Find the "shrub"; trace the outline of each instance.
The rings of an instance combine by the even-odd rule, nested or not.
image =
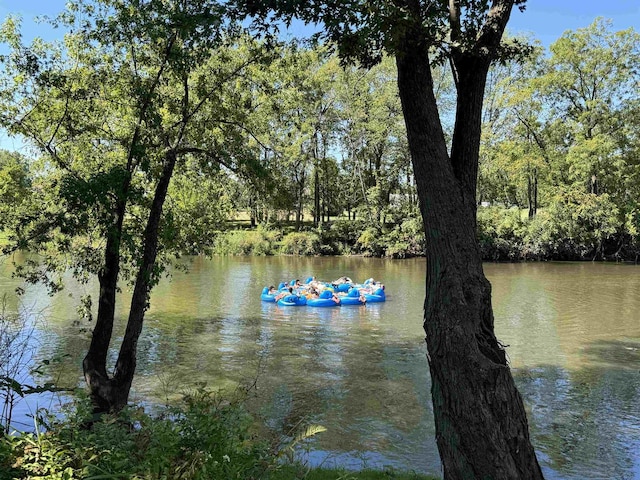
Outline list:
[[[607,194],[598,195],[580,192],[560,192],[548,207],[534,218],[529,226],[528,231],[524,239],[527,247],[527,255],[537,258],[551,258],[560,260],[581,259],[592,259],[603,254],[603,245],[624,228],[623,221],[619,217],[619,211]]]
[[[217,236],[213,250],[213,255],[256,255],[261,256],[272,255],[276,252],[278,240],[281,238],[281,232],[260,226],[255,230],[235,230],[222,233]]]
[[[47,426],[47,431],[5,438],[0,451],[0,461],[6,462],[16,460],[12,478],[49,478],[54,479],[117,478],[159,479],[262,478],[267,471],[277,468],[277,458],[272,453],[268,443],[260,440],[249,431],[253,421],[240,402],[227,402],[202,388],[186,396],[180,407],[168,407],[155,416],[148,415],[141,409],[131,408],[114,415],[106,416],[90,428],[85,427],[90,416],[87,402],[79,402],[65,420],[53,419]]]
[[[302,255],[306,256],[319,254],[321,245],[320,238],[316,233],[310,232],[294,232],[286,235],[283,239],[281,243],[280,251],[285,254]]]
[[[421,256],[425,255],[426,241],[422,218],[409,218],[400,224],[400,230],[401,234],[408,246],[404,256]],[[386,256],[390,256],[388,252]]]
[[[14,454],[11,438],[2,433],[2,437],[0,437],[0,480],[7,480],[17,478],[17,476],[20,472],[15,468],[13,466],[16,460]]]
[[[495,261],[504,260],[514,260],[520,258],[523,254],[523,239],[527,232],[527,220],[522,219],[521,211],[515,208],[509,209],[501,207],[488,207],[478,209],[477,217],[478,231],[478,239],[483,259]]]
[[[332,241],[340,241],[352,246],[355,245],[361,233],[365,228],[365,222],[361,220],[336,220],[331,225],[329,229],[329,234]]]
[[[359,252],[359,247],[357,241],[362,232],[365,228],[365,222],[358,220],[336,220],[329,224],[322,224],[316,229],[321,241],[320,253],[323,255],[350,255]]]
[[[385,251],[385,243],[382,237],[382,233],[380,229],[376,227],[368,227],[362,232],[357,241],[357,242],[360,247],[362,252],[367,256],[382,256]]]

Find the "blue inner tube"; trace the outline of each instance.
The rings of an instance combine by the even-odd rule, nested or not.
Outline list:
[[[386,300],[384,289],[380,288],[376,290],[371,294],[365,294],[365,299],[366,297],[367,302],[373,302],[371,303],[380,302],[385,302]]]
[[[315,299],[311,299],[307,300],[307,306],[320,307],[330,307],[339,306],[340,304],[341,303],[337,303],[332,299],[334,298],[313,298]]]
[[[277,305],[282,306],[302,306],[307,305],[307,301],[306,297],[302,296],[292,295],[288,295],[277,301]]]
[[[383,296],[372,294],[365,294],[365,297],[368,303],[385,302],[386,300],[387,299]]]
[[[352,284],[348,283],[341,283],[343,284],[338,284],[334,287],[337,292],[347,292],[351,288]]]
[[[348,292],[346,296],[341,296],[341,305],[358,305],[365,304],[365,301],[361,301],[360,296],[359,289],[355,288],[351,288]]]
[[[350,296],[343,296],[345,297],[341,297],[341,304],[344,305],[362,305],[365,303],[360,300],[359,296],[354,297]]]
[[[275,302],[275,298],[276,294],[269,294],[269,289],[268,287],[264,287],[262,291],[261,298],[262,301],[269,302]]]

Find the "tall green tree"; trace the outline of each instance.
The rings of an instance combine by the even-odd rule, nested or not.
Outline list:
[[[637,66],[640,61],[640,35],[632,29],[614,32],[609,21],[599,18],[587,27],[567,32],[549,47],[551,54],[546,63],[546,73],[530,82],[546,97],[550,115],[548,128],[554,130],[553,147],[559,155],[553,169],[566,194],[560,201],[569,202],[578,195],[608,195],[608,202],[613,202],[618,213],[618,234],[622,240],[625,235],[635,236],[638,227],[631,221],[639,210],[637,200],[639,193],[637,188],[640,171],[636,153],[638,148],[637,127],[637,86],[640,76]],[[612,232],[610,227],[595,229],[603,232],[597,243],[601,245]],[[596,199],[585,198],[580,205],[598,205],[602,203]],[[589,221],[585,218],[583,224],[590,225]]]
[[[90,346],[82,365],[96,411],[120,410],[127,402],[136,366],[136,351],[151,290],[161,275],[166,258],[171,254],[170,230],[176,226],[164,209],[172,176],[187,160],[198,164],[201,172],[228,167],[241,173],[258,164],[245,144],[244,115],[247,100],[245,90],[235,87],[247,67],[264,57],[263,49],[250,41],[239,39],[240,29],[227,21],[225,4],[210,0],[181,0],[173,3],[160,0],[105,0],[90,2],[70,2],[57,21],[72,29],[61,45],[46,45],[37,39],[30,47],[22,44],[17,23],[11,18],[2,29],[3,38],[12,50],[3,60],[2,123],[11,133],[21,135],[45,158],[50,201],[36,218],[24,218],[15,246],[43,254],[44,265],[33,264],[31,278],[52,279],[49,267],[72,268],[82,279],[95,274],[99,282],[98,310]],[[108,374],[108,359],[114,325],[116,294],[121,280],[131,280],[133,290],[126,329],[112,373]],[[72,265],[63,263],[69,257]]]
[[[345,2],[302,1],[298,2],[272,0],[264,2],[241,2],[250,14],[258,15],[274,11],[287,19],[295,15],[307,21],[323,22],[327,36],[338,43],[343,56],[357,58],[365,64],[376,63],[385,49],[395,55],[398,72],[398,84],[427,241],[427,293],[424,322],[430,367],[437,442],[444,468],[445,479],[478,478],[543,478],[530,442],[524,405],[514,383],[503,347],[494,335],[490,285],[483,273],[480,251],[476,238],[476,192],[483,102],[487,73],[492,62],[509,57],[522,49],[500,43],[513,6],[524,2],[513,0],[474,1],[456,0],[433,2],[414,0],[371,2],[364,0]],[[447,60],[451,66],[457,90],[455,121],[450,147],[446,141],[435,95],[430,61]]]
[[[367,220],[378,226],[382,223],[391,202],[391,194],[398,192],[409,162],[406,153],[406,137],[397,90],[395,61],[390,57],[384,57],[380,63],[367,70],[359,69],[353,66],[347,66],[341,77],[341,81],[337,87],[340,110],[340,148],[344,153],[343,168],[352,178],[351,186],[353,196],[361,199],[362,210]]]
[[[548,171],[553,153],[547,134],[543,102],[540,93],[532,85],[532,78],[538,77],[543,69],[542,48],[537,48],[525,61],[518,63],[496,64],[490,70],[484,109],[479,178],[479,201],[497,202],[505,206],[528,207],[530,219],[534,217],[541,202],[541,192],[545,187],[543,181]]]
[[[546,58],[540,50],[522,65],[497,66],[492,71],[493,82],[486,101],[480,175],[480,198],[510,206],[529,207],[530,219],[543,207],[543,218],[527,227],[535,250],[564,258],[594,258],[616,255],[627,250],[627,243],[636,244],[638,203],[637,120],[637,95],[633,92],[638,80],[637,66],[640,50],[640,36],[631,29],[613,32],[609,21],[598,19],[588,27],[567,32],[552,45]],[[546,238],[546,248],[539,243]]]
[[[322,221],[324,176],[329,166],[329,150],[334,142],[333,131],[336,120],[335,92],[334,83],[339,71],[338,59],[323,47],[314,48],[295,48],[286,50],[280,73],[288,86],[282,93],[278,118],[281,122],[279,142],[280,159],[288,168],[295,185],[295,194],[290,200],[294,200],[296,227],[300,228],[304,209],[308,207],[313,211],[313,220],[316,225]]]
[[[555,147],[564,151],[568,179],[573,183],[592,193],[613,192],[616,188],[613,172],[621,151],[616,142],[616,133],[623,129],[624,114],[635,102],[638,77],[637,66],[640,59],[640,35],[631,29],[617,32],[611,32],[611,23],[600,18],[586,28],[567,32],[550,47],[551,55],[546,63],[547,73],[532,81],[547,97],[547,105],[553,116],[554,127],[563,133],[563,142]]]
[[[294,214],[296,226],[300,229],[305,211],[312,211],[316,225],[320,222],[326,203],[323,193],[328,191],[326,173],[332,169],[332,160],[329,153],[334,143],[333,127],[336,121],[334,83],[340,69],[337,57],[331,55],[326,47],[318,46],[311,48],[299,46],[295,42],[278,48],[274,52],[274,61],[260,72],[256,72],[264,86],[256,104],[265,106],[261,120],[264,134],[263,147],[263,163],[273,174],[271,188],[259,193],[270,210]]]

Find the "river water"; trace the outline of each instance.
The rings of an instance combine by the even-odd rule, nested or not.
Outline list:
[[[175,398],[184,387],[202,382],[213,388],[231,389],[240,383],[257,383],[248,404],[272,431],[287,432],[299,424],[318,423],[329,429],[313,439],[299,455],[314,465],[381,468],[390,467],[438,475],[442,474],[435,441],[422,315],[425,287],[425,259],[393,260],[359,258],[225,257],[211,260],[196,258],[185,261],[190,273],[176,272],[154,290],[139,348],[138,375],[134,383],[133,400],[160,404]],[[532,439],[547,479],[640,479],[640,266],[582,263],[538,263],[534,264],[485,264],[485,271],[492,285],[497,337],[506,345],[513,373],[527,408]],[[28,287],[19,308],[9,296],[8,307],[36,313],[43,326],[36,358],[59,358],[54,377],[63,384],[80,384],[80,364],[89,342],[85,323],[77,321],[76,307],[82,294],[95,294],[95,284],[80,285],[69,279],[66,293],[51,298],[40,288]],[[325,309],[305,307],[282,308],[259,301],[262,286],[312,275],[328,280],[347,275],[358,281],[371,277],[385,281],[387,303]],[[7,264],[0,266],[0,293],[17,287]],[[26,415],[35,407],[22,403],[17,408],[17,417]],[[120,303],[120,320],[124,319],[128,295],[124,293]]]

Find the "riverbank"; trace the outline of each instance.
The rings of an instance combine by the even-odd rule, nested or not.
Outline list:
[[[409,217],[400,223],[376,224],[363,220],[336,219],[316,226],[307,222],[297,226],[291,222],[282,222],[254,227],[247,221],[231,221],[225,230],[213,232],[205,239],[178,239],[176,247],[182,255],[233,256],[266,256],[285,255],[308,256],[358,256],[400,259],[425,256],[426,240],[421,219]],[[637,263],[640,256],[640,240],[614,225],[596,226],[578,216],[561,215],[551,209],[540,210],[535,217],[529,218],[521,208],[483,207],[478,209],[478,238],[482,259],[487,262],[553,261],[608,261]],[[0,231],[0,249],[10,242],[6,233]]]
[[[213,235],[209,244],[184,253],[216,255],[256,255],[260,256],[273,255],[324,256],[346,256],[359,255],[371,257],[404,258],[424,256],[425,246],[422,224],[416,219],[409,219],[397,225],[372,226],[363,220],[337,220],[317,226],[305,225],[298,231],[291,225],[284,224],[267,226],[261,225],[255,228],[236,229],[218,232]]]
[[[208,246],[185,253],[227,256],[246,255],[268,256],[273,255],[321,256],[361,256],[399,259],[425,256],[426,240],[421,222],[414,218],[397,224],[372,227],[361,221],[337,220],[319,227],[306,226],[300,231],[294,231],[292,226],[284,225],[230,230],[219,232],[213,236]],[[534,219],[522,218],[521,211],[496,208],[483,208],[478,210],[478,238],[482,259],[487,262],[556,261],[596,261],[637,262],[640,251],[633,238],[614,232],[605,235],[602,231],[569,229],[557,224],[557,220],[542,212]]]
[[[171,478],[187,480],[223,479],[316,480],[435,480],[435,477],[389,470],[380,471],[368,470],[353,472],[341,469],[312,468],[295,461],[296,451],[324,429],[316,425],[302,426],[290,436],[273,435],[270,439],[255,432],[262,430],[244,408],[243,400],[224,399],[208,390],[199,389],[184,397],[178,405],[163,408],[151,415],[136,407],[126,409],[117,414],[103,416],[98,422],[91,415],[89,402],[81,399],[62,417],[53,414],[46,418],[39,414],[35,423],[38,429],[36,433],[14,433],[0,437],[0,479],[63,478],[68,480],[94,478],[131,478],[148,479]]]
[[[316,469],[309,469],[299,466],[292,467],[288,466],[281,469],[277,476],[271,478],[271,480],[298,480],[302,479],[307,480],[437,480],[438,477],[427,476],[414,473],[409,473],[397,472],[393,470],[378,471],[374,470],[365,470],[357,472],[342,470],[324,469],[320,468]]]

